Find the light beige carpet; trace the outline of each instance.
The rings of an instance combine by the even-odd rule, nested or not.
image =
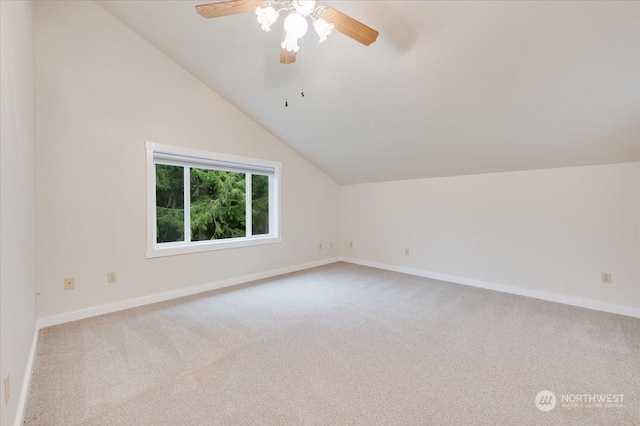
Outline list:
[[[26,416],[26,425],[237,425],[261,424],[461,425],[587,425],[640,424],[640,320],[495,292],[342,263],[227,289],[70,323],[41,330]],[[561,407],[561,394],[624,394],[624,407]],[[533,401],[541,389],[556,393],[557,406],[549,412],[540,411]]]

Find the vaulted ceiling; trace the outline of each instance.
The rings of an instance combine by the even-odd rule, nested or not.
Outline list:
[[[342,184],[634,161],[640,161],[640,2],[614,1],[477,2],[385,1],[323,1],[380,31],[378,42],[366,47],[335,31],[322,45],[312,30],[305,36],[303,52],[293,66],[278,63],[282,17],[269,33],[262,32],[253,13],[206,20],[196,14],[194,6],[206,1],[127,1],[97,1],[99,5]],[[283,106],[288,93],[289,107]],[[299,95],[304,85],[305,97]]]

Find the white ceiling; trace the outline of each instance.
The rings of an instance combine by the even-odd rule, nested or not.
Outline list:
[[[313,30],[305,36],[303,59],[287,67],[278,63],[281,21],[268,33],[263,32],[252,13],[206,20],[195,13],[194,6],[208,1],[128,1],[97,1],[98,4],[342,184],[631,161],[640,161],[640,2],[582,1],[535,2],[322,1],[381,31],[378,40],[368,48],[335,31],[324,44],[319,44]],[[285,109],[285,78],[288,74],[289,107]],[[300,97],[303,61],[305,98]]]

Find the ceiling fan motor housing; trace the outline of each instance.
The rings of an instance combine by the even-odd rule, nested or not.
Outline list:
[[[292,5],[296,12],[305,17],[307,16],[315,10],[315,6],[316,2],[315,0],[293,0]]]

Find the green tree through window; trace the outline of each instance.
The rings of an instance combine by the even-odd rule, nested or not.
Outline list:
[[[147,180],[148,194],[147,223],[148,227],[146,257],[150,258],[277,243],[281,242],[279,227],[280,163],[270,161],[147,142]]]
[[[246,221],[246,173],[195,168],[191,168],[189,177],[190,195],[190,215],[191,241],[198,241],[244,237],[247,236]],[[156,164],[156,193],[157,243],[184,241],[185,218],[184,213],[184,167],[179,166]],[[252,235],[269,235],[269,177],[265,175],[251,175],[252,181],[251,201]]]
[[[261,235],[269,233],[269,180],[268,176],[262,175],[252,175],[252,235]]]
[[[184,169],[180,166],[175,166],[156,164],[156,206],[157,228],[157,243],[168,242],[184,241]]]
[[[209,170],[192,168],[190,185],[191,191],[191,237],[192,241],[242,237],[246,236],[246,212],[245,208],[246,198],[246,185],[244,173],[231,172],[216,170]]]

